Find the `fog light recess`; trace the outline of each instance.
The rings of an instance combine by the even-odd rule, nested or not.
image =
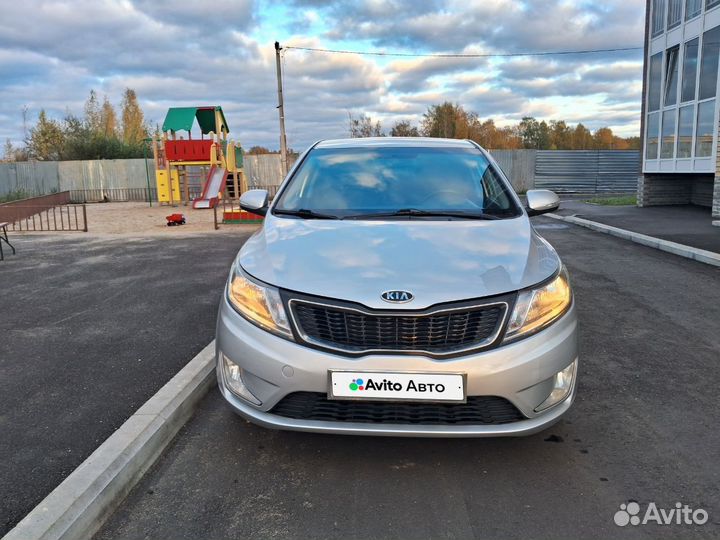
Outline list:
[[[242,368],[233,362],[226,356],[222,353],[222,362],[224,379],[227,387],[237,396],[255,405],[261,405],[262,403],[247,387],[243,379],[243,372]]]
[[[555,375],[553,381],[554,381],[553,388],[550,394],[539,406],[535,408],[535,412],[540,412],[549,408],[561,402],[567,398],[571,391],[577,368],[577,359],[564,369]]]

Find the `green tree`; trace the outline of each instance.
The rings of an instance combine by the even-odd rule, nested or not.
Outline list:
[[[569,150],[573,148],[573,143],[572,139],[573,131],[568,126],[565,121],[559,120],[561,121],[552,120],[550,123],[551,148],[559,150]]]
[[[245,153],[248,155],[260,155],[265,154],[276,153],[278,152],[272,152],[268,148],[261,146],[253,146]]]
[[[390,136],[395,137],[419,137],[420,135],[419,131],[417,127],[412,125],[409,121],[397,121],[393,126],[390,132]]]
[[[29,133],[28,150],[31,157],[40,160],[58,160],[63,158],[63,148],[65,140],[64,134],[60,125],[57,121],[48,118],[43,108],[38,115],[38,120],[35,126],[31,128]]]
[[[121,107],[122,125],[122,139],[124,143],[133,146],[141,145],[148,134],[147,126],[146,126],[143,112],[138,102],[135,91],[127,87],[123,96]]]
[[[627,148],[630,149],[636,150],[640,149],[640,137],[638,136],[630,136],[632,137],[627,137],[623,139],[627,144]]]
[[[538,122],[534,117],[524,117],[518,126],[521,139],[525,148],[536,149],[550,149],[551,143],[551,129],[545,121]]]
[[[466,112],[460,105],[449,102],[445,102],[439,105],[433,105],[428,108],[427,112],[423,114],[423,118],[421,122],[421,131],[424,136],[428,137],[451,138],[466,138],[468,135],[468,117]]]

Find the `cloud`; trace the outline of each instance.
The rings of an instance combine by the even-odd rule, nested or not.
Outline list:
[[[298,0],[272,3],[243,0],[165,2],[146,0],[29,0],[4,5],[0,26],[0,139],[9,138],[19,142],[22,137],[21,107],[28,105],[33,119],[42,107],[57,119],[69,112],[79,114],[91,87],[117,105],[126,86],[136,89],[148,119],[160,124],[168,106],[222,104],[234,137],[249,145],[278,146],[274,39],[286,45],[359,50],[400,50],[404,52],[438,52],[507,53],[530,50],[564,50],[636,45],[642,42],[644,0],[607,0],[603,3],[556,0],[485,0],[476,3],[465,0],[335,0]],[[364,113],[382,121],[387,130],[398,119],[417,123],[428,106],[446,101],[456,102],[501,125],[528,115],[601,125],[610,123],[623,134],[633,134],[638,128],[642,62],[641,53],[604,54],[506,58],[406,58],[327,54],[287,50],[283,55],[286,120],[290,145],[300,150],[316,139],[347,135],[347,112]]]

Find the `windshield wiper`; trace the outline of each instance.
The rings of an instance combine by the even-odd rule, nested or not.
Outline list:
[[[320,213],[309,209],[301,209],[303,208],[295,210],[285,209],[277,209],[273,210],[274,214],[282,215],[295,216],[306,219],[340,219],[336,215]]]
[[[407,208],[389,212],[382,212],[348,215],[342,219],[358,219],[373,218],[396,217],[407,216],[430,217],[452,217],[468,219],[485,220],[493,220],[502,219],[500,216],[478,212],[431,210],[424,210],[413,208]]]

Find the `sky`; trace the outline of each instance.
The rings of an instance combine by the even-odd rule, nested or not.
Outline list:
[[[0,142],[10,138],[17,146],[23,138],[23,108],[27,107],[28,124],[32,124],[42,108],[58,120],[68,113],[80,114],[91,88],[118,106],[125,87],[135,89],[149,123],[161,124],[169,106],[222,105],[233,137],[247,148],[257,145],[278,149],[279,141],[274,40],[285,46],[428,54],[439,53],[498,54],[616,48],[642,46],[645,0],[572,1],[568,0],[289,0],[285,1],[237,0],[75,0],[57,1],[27,0],[4,3],[0,23]],[[621,136],[638,136],[642,79],[642,51],[535,57],[491,58],[383,57],[316,53],[287,48],[282,55],[288,145],[300,151],[317,139],[347,136],[348,113],[368,115],[381,122],[386,131],[397,121],[419,122],[429,105],[453,101],[502,126],[517,123],[523,116],[581,122],[591,129],[608,126]]]

